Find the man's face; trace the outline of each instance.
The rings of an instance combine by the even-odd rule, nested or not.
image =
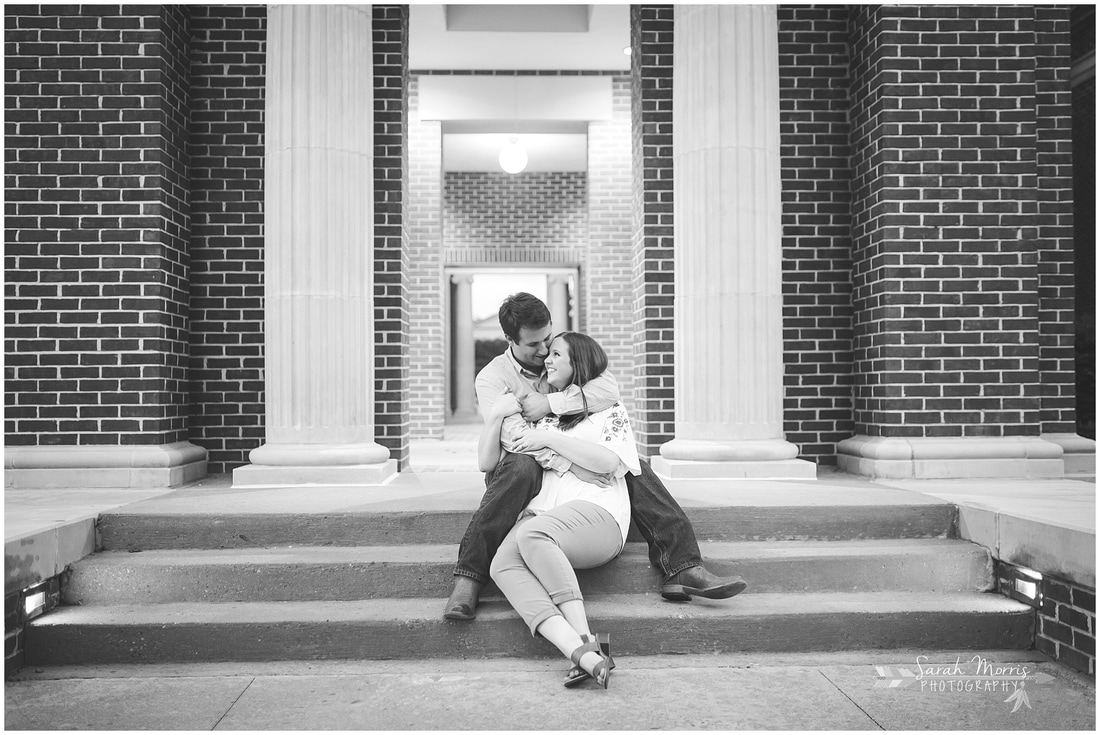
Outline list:
[[[518,341],[510,342],[513,355],[518,361],[536,372],[541,372],[544,361],[548,353],[553,333],[552,324],[550,323],[539,329],[519,328]]]

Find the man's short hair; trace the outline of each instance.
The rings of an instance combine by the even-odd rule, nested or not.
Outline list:
[[[521,292],[508,296],[502,303],[498,313],[499,323],[505,335],[514,343],[519,343],[519,332],[522,327],[531,330],[543,329],[550,321],[552,317],[547,307],[540,299],[526,292]]]

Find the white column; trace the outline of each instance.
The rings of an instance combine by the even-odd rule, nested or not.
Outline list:
[[[475,361],[472,296],[472,275],[451,275],[451,281],[456,285],[454,305],[452,312],[455,340],[453,347],[455,405],[453,418],[459,420],[475,420],[478,416],[475,406],[474,373]]]
[[[235,485],[290,485],[308,483],[367,485],[387,481],[397,471],[387,449],[374,441],[373,256],[373,74],[371,6],[269,5],[267,37],[265,201],[265,350],[266,444],[250,452],[251,465],[233,471]]]
[[[798,448],[785,440],[782,425],[783,396],[778,42],[775,6],[715,5],[676,5],[674,27],[673,124],[675,274],[675,439],[663,446],[651,466],[666,477],[816,477],[815,464],[797,459]]]
[[[549,275],[547,279],[547,306],[550,311],[554,333],[572,330],[572,324],[569,315],[568,275]]]

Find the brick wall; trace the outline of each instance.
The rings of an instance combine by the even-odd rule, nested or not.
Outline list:
[[[1035,39],[1032,8],[1024,6],[859,6],[852,9],[855,356],[855,429],[861,434],[898,437],[1038,435],[1040,403],[1035,57],[1029,52]]]
[[[265,429],[263,366],[263,270],[264,95],[266,7],[261,5],[233,6],[195,5],[192,11],[191,182],[192,195],[190,397],[192,442],[208,449],[208,472],[225,473],[248,462],[248,452],[262,443]]]
[[[185,6],[82,6],[79,16],[62,6],[5,6],[6,175],[5,190],[6,344],[6,445],[109,445],[164,444],[186,439],[186,385],[190,211],[186,181],[188,11]]]
[[[372,11],[375,70],[374,144],[375,169],[374,194],[375,233],[374,269],[375,383],[375,439],[390,450],[390,456],[398,461],[398,469],[404,469],[409,458],[410,411],[408,386],[409,376],[409,266],[408,229],[404,206],[408,199],[408,45],[409,7],[374,5]]]
[[[574,263],[585,252],[587,232],[587,181],[584,172],[528,172],[512,175],[501,172],[444,172],[443,177],[443,226],[444,260],[449,265],[464,263]]]
[[[783,246],[784,428],[787,440],[799,445],[800,456],[824,464],[836,464],[836,443],[853,435],[852,390],[852,350],[851,179],[848,111],[849,101],[848,7],[834,6],[778,6]]]
[[[413,75],[409,84],[409,170],[408,231],[409,268],[408,275],[410,336],[409,353],[409,390],[411,433],[416,438],[442,439],[445,407],[445,324],[443,302],[445,290],[442,265],[443,230],[442,219],[442,151],[441,124],[437,121],[421,121],[417,113],[418,76]]]
[[[1038,650],[1084,673],[1095,676],[1095,645],[1096,629],[1095,606],[1095,589],[1090,589],[1066,580],[1045,576],[1042,585],[1043,605],[1039,612],[1035,643]]]
[[[607,353],[610,369],[618,380],[623,403],[630,415],[634,417],[634,351],[632,327],[634,306],[632,276],[633,222],[632,206],[633,200],[630,77],[615,77],[612,81],[612,119],[590,122],[588,130],[587,266],[582,273],[584,281],[584,330],[600,343]]]
[[[660,446],[674,438],[673,267],[672,102],[673,6],[631,6],[631,94],[633,186],[632,260],[634,371],[634,412],[631,416],[640,454],[648,457],[657,453]]]
[[[1040,420],[1042,433],[1076,433],[1074,326],[1075,321],[1074,284],[1072,105],[1070,85],[1070,65],[1069,6],[1032,6],[1034,18],[1036,149],[1038,216],[1039,363],[1041,386]]]

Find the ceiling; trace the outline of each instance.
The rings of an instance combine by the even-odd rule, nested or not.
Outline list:
[[[502,144],[516,138],[528,151],[529,161],[526,171],[584,171],[587,167],[587,122],[605,118],[611,102],[609,78],[587,75],[541,76],[503,75],[422,76],[421,103],[424,119],[443,120],[443,166],[445,171],[501,171],[497,158]],[[629,44],[629,5],[414,5],[410,6],[409,64],[411,72],[466,71],[572,71],[629,72],[631,58],[623,51]],[[604,81],[603,91],[593,89],[592,81]]]

